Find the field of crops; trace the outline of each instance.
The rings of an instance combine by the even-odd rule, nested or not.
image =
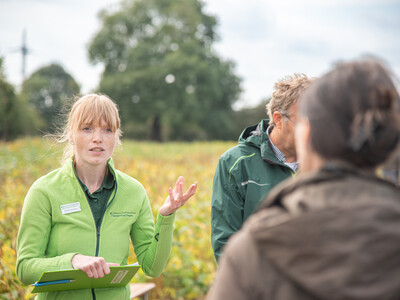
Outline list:
[[[207,292],[214,277],[216,266],[210,242],[210,202],[212,190],[212,180],[219,156],[236,143],[231,142],[167,143],[163,144],[145,142],[123,141],[123,145],[114,153],[113,157],[116,167],[120,170],[139,180],[146,188],[152,207],[154,216],[165,199],[169,186],[173,186],[179,175],[185,176],[186,187],[195,180],[199,183],[196,195],[176,214],[173,248],[167,267],[159,278],[152,279],[139,272],[134,278],[133,282],[156,282],[156,288],[151,294],[151,299],[202,299]],[[24,139],[9,143],[0,144],[0,299],[34,299],[30,287],[22,285],[15,276],[16,242],[20,213],[25,195],[31,184],[39,177],[60,166],[60,159],[62,155],[62,148],[43,139]],[[133,255],[128,263],[136,261]]]

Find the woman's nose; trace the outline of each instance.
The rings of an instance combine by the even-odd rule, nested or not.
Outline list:
[[[97,142],[102,141],[102,133],[101,129],[96,128],[93,132],[92,140]]]

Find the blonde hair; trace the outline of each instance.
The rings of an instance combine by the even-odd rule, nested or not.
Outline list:
[[[266,106],[266,110],[269,118],[269,124],[274,124],[273,116],[273,112],[278,111],[282,114],[288,116],[289,114],[289,109],[294,103],[298,101],[301,95],[304,91],[316,78],[308,78],[305,74],[301,73],[296,73],[291,76],[286,76],[282,79],[275,83],[274,87],[274,91],[272,97],[270,101]]]
[[[63,155],[63,162],[74,154],[73,145],[69,142],[74,133],[84,124],[99,124],[103,119],[114,133],[116,131],[117,144],[120,144],[120,138],[122,134],[120,127],[120,119],[117,105],[106,95],[96,94],[88,94],[77,99],[73,105],[68,115],[68,119],[61,133],[57,139],[57,142],[66,144]]]

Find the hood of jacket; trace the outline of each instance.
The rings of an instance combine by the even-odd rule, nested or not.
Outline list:
[[[251,217],[245,226],[254,240],[263,257],[267,259],[287,282],[298,287],[316,299],[398,299],[400,292],[400,190],[390,183],[382,180],[367,172],[359,172],[344,168],[340,169],[327,167],[313,174],[304,174],[292,180],[284,182],[279,187],[272,191],[257,213]]]
[[[260,149],[262,159],[274,164],[280,163],[271,149],[270,141],[266,132],[269,125],[269,120],[264,118],[259,124],[247,127],[240,135],[238,141],[239,144],[244,144],[255,147]]]

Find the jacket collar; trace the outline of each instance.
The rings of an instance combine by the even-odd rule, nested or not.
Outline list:
[[[65,175],[69,177],[75,178],[75,174],[73,166],[73,156],[69,158],[65,161],[65,162],[61,168],[61,172]],[[117,181],[116,172],[114,164],[112,158],[109,158],[107,162],[109,169],[112,173],[114,177],[114,180]]]
[[[254,125],[246,128],[242,133],[239,138],[239,144],[244,144],[259,148],[261,155],[262,159],[270,163],[275,164],[282,164],[277,158],[274,153],[267,134],[266,131],[269,125],[269,119],[263,119],[258,125]]]

